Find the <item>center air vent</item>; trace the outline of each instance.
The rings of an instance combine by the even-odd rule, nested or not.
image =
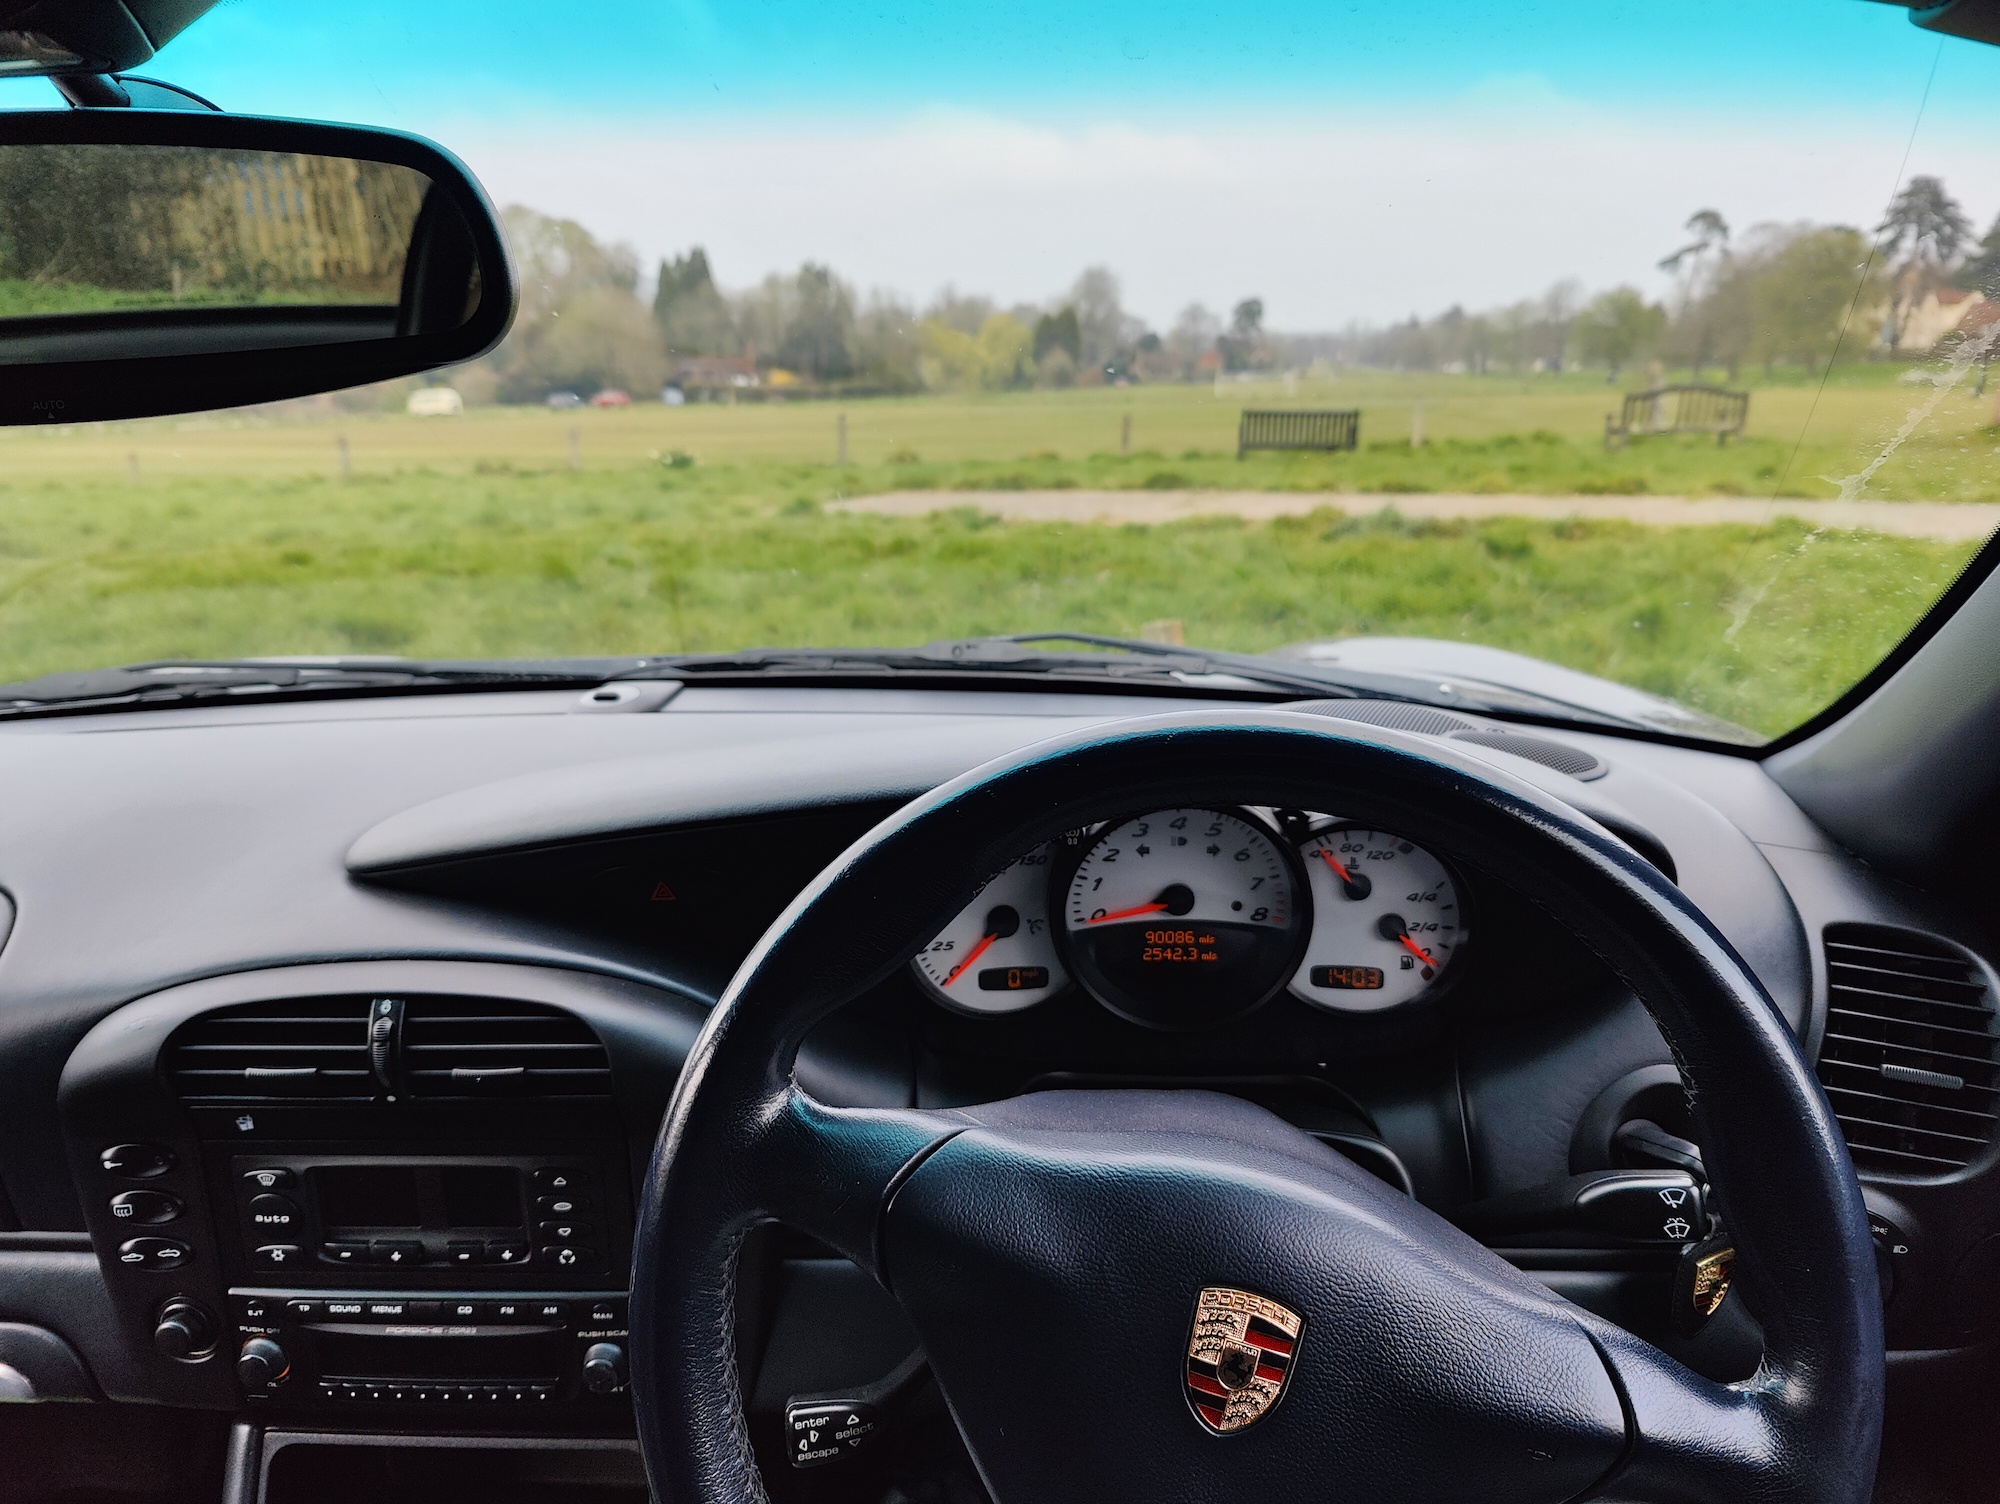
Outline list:
[[[1992,1140],[2000,1096],[2000,1033],[1996,1033],[1995,1003],[1985,967],[1955,944],[1918,932],[1874,925],[1838,924],[1823,932],[1829,973],[1829,1011],[1818,1071],[1859,1168],[1926,1177],[1949,1174],[1981,1155]]]
[[[403,1018],[402,1073],[411,1095],[428,1099],[521,1096],[544,1098],[602,1098],[610,1096],[610,1069],[606,1051],[590,1027],[572,1014],[538,1004],[484,999],[421,997],[410,1000]]]
[[[270,1103],[275,1101],[386,1102],[406,1095],[427,1100],[508,1098],[601,1099],[611,1095],[607,1052],[590,1027],[571,1013],[539,1004],[480,998],[417,996],[388,1005],[396,1022],[371,1061],[369,1021],[380,1000],[368,994],[238,1005],[204,1014],[177,1029],[165,1053],[166,1074],[179,1100],[192,1104]]]
[[[218,1009],[190,1021],[175,1032],[165,1053],[167,1077],[180,1100],[190,1103],[230,1103],[299,1100],[369,1100],[374,1093],[365,1036],[369,1000],[364,997],[331,997],[272,1002]]]

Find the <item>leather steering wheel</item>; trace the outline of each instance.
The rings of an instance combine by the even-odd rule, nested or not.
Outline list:
[[[738,1252],[751,1226],[773,1218],[820,1238],[883,1281],[910,1317],[970,1452],[998,1504],[1238,1499],[1552,1504],[1586,1498],[1863,1504],[1873,1487],[1885,1368],[1874,1257],[1858,1185],[1834,1118],[1786,1023],[1743,961],[1675,886],[1599,827],[1543,792],[1447,744],[1281,711],[1168,715],[1073,734],[995,761],[911,803],[844,852],[777,920],[739,970],[694,1047],[663,1125],[643,1196],[633,1275],[634,1390],[644,1459],[662,1504],[736,1504],[765,1498],[747,1436],[735,1359],[733,1286]],[[1604,959],[1650,1008],[1680,1062],[1718,1208],[1737,1248],[1735,1287],[1763,1328],[1766,1356],[1752,1380],[1725,1386],[1699,1377],[1621,1329],[1562,1300],[1441,1219],[1260,1108],[1204,1092],[1058,1092],[956,1111],[833,1109],[794,1083],[798,1044],[812,1024],[890,975],[1017,853],[1069,829],[1154,807],[1189,803],[1330,808],[1516,884]],[[1281,1403],[1255,1425],[1221,1436],[1201,1424],[1182,1394],[1197,1293],[1209,1285],[1255,1292],[1304,1318]]]

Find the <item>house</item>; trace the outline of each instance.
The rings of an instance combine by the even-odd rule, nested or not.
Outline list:
[[[1944,285],[1928,293],[1905,311],[1896,349],[1907,352],[1928,352],[1964,324],[1977,309],[1991,304],[1980,293]]]
[[[669,382],[681,388],[746,388],[760,386],[760,378],[753,357],[694,356],[675,358]]]

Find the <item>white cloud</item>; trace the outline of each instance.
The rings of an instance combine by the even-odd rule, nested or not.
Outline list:
[[[1888,195],[1908,136],[1870,120],[1625,116],[1564,100],[1532,78],[1498,80],[1446,108],[1348,118],[1218,115],[1169,121],[1048,121],[937,109],[878,124],[728,126],[568,119],[532,128],[441,122],[434,129],[480,173],[495,198],[574,218],[652,259],[701,243],[726,284],[740,286],[812,258],[855,282],[920,298],[946,283],[1006,300],[1041,300],[1066,287],[1085,264],[1106,263],[1122,277],[1128,305],[1159,326],[1194,299],[1222,309],[1243,295],[1263,296],[1272,326],[1301,331],[1509,301],[1573,275],[1592,288],[1624,282],[1663,287],[1654,263],[1679,243],[1681,224],[1695,208],[1717,207],[1740,229],[1767,219],[1873,223]],[[1974,135],[1937,128],[1920,140],[1911,170],[1939,173],[1960,190],[1991,177],[1991,154]],[[1969,203],[1982,228],[1991,204]]]

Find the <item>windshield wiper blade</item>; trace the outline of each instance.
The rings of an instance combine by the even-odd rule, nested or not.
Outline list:
[[[125,708],[301,695],[311,697],[361,693],[426,692],[516,686],[524,688],[590,687],[616,678],[636,676],[657,659],[634,657],[611,659],[454,661],[360,656],[192,660],[169,660],[59,674],[0,686],[0,718],[44,711]]]

